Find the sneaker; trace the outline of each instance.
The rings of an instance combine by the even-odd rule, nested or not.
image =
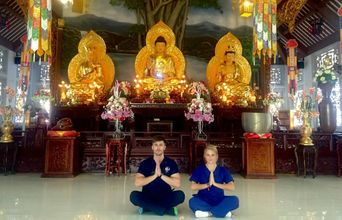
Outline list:
[[[173,207],[169,209],[167,209],[165,213],[169,215],[176,216],[178,216],[178,211],[177,207]]]
[[[226,215],[226,217],[231,218],[232,217],[232,213],[229,211]]]
[[[139,207],[138,210],[139,215],[142,215],[144,213],[144,209],[141,207]]]
[[[195,211],[195,216],[198,218],[202,218],[211,216],[210,215],[210,213],[206,211],[202,211],[199,210]]]
[[[178,216],[178,208],[177,207],[173,207],[172,209],[173,213],[174,216]]]

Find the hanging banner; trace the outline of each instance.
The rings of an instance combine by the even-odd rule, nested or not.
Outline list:
[[[297,90],[297,75],[298,71],[297,66],[297,50],[298,44],[296,40],[294,39],[290,39],[287,43],[287,49],[288,55],[287,59],[288,73],[288,91],[291,96],[294,96]]]

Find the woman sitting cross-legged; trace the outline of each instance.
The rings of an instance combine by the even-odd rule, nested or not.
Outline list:
[[[204,158],[205,164],[200,165],[193,173],[189,180],[192,181],[191,188],[193,190],[198,190],[198,193],[193,196],[189,201],[189,205],[190,209],[194,212],[197,218],[202,217],[207,217],[211,216],[218,217],[231,217],[232,214],[231,211],[237,209],[239,206],[239,200],[237,196],[224,196],[224,190],[232,191],[235,187],[234,184],[233,179],[230,173],[225,167],[217,165],[218,156],[218,152],[216,146],[212,145],[208,145],[204,150]]]

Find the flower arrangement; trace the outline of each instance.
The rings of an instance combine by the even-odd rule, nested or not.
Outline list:
[[[200,96],[206,100],[209,100],[209,90],[208,90],[203,82],[193,82],[189,84],[186,89],[185,92],[186,97],[190,100],[195,97],[196,97],[197,93],[198,90],[202,91],[200,92]]]
[[[6,86],[4,90],[7,97],[9,104],[15,96],[16,94],[14,89],[8,86]]]
[[[280,106],[281,108],[282,103],[284,103],[284,99],[279,95],[281,94],[271,91],[273,92],[268,93],[264,99],[262,101],[264,106],[269,106],[269,112],[275,117],[279,120],[278,118],[279,112]]]
[[[38,89],[32,97],[32,100],[35,101],[39,102],[42,101],[52,101],[53,99],[53,97],[51,95],[50,89],[48,89],[41,87],[42,88]]]
[[[126,81],[123,81],[119,82],[119,91],[120,97],[126,97],[126,98],[130,97],[132,93],[131,92],[132,86],[130,82]],[[113,91],[115,87],[116,86],[114,86],[111,91],[112,93]]]
[[[201,91],[202,87],[199,83],[196,88],[196,98],[193,98],[189,104],[188,105],[188,112],[185,113],[185,117],[189,120],[192,119],[193,121],[202,122],[204,121],[210,123],[214,121],[214,116],[212,113],[212,107],[211,103],[207,102],[202,98],[201,99],[202,89]]]
[[[4,117],[5,116],[7,115],[16,116],[20,115],[22,113],[19,109],[15,108],[13,108],[10,106],[0,106],[0,115]]]
[[[332,68],[328,68],[323,66],[318,69],[315,75],[314,80],[319,84],[325,84],[330,83],[335,84],[337,80],[336,74],[335,73]]]
[[[317,94],[317,90],[313,87],[309,89],[309,93],[308,93],[304,90],[301,94],[297,94],[297,96],[293,97],[295,105],[296,111],[295,110],[295,115],[298,119],[302,119],[303,117],[314,118],[315,118],[319,116],[319,114],[317,110],[317,104],[321,97]]]
[[[6,106],[0,106],[0,115],[4,117],[9,116],[20,115],[21,113],[21,111],[19,109],[11,107],[10,105],[12,100],[16,95],[15,90],[13,88],[6,86],[4,90],[7,97],[8,103],[8,105]]]
[[[105,109],[103,113],[101,114],[101,118],[105,120],[107,119],[110,120],[116,120],[123,121],[127,118],[131,117],[132,119],[134,116],[134,114],[131,109],[128,100],[124,97],[119,97],[121,96],[120,85],[118,81],[117,80],[112,90],[113,91],[113,95],[108,99],[108,103],[107,104],[104,108]]]
[[[263,105],[265,106],[269,106],[273,105],[276,106],[280,106],[283,102],[284,104],[284,99],[281,97],[279,93],[275,92],[271,92],[266,95],[266,96],[263,100]]]

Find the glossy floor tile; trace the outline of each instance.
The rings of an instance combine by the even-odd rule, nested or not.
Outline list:
[[[182,185],[181,189],[185,191],[186,197],[186,202],[179,206],[179,217],[165,216],[161,217],[148,214],[142,215],[137,215],[137,208],[129,203],[129,193],[137,188],[133,186],[133,175],[106,177],[102,174],[96,174],[82,174],[74,178],[40,178],[40,174],[20,174],[5,176],[0,175],[0,220],[99,220],[107,220],[111,219],[120,220],[133,219],[146,220],[163,219],[168,220],[195,219],[188,206],[188,201],[192,193],[189,189],[188,175],[182,175]],[[278,179],[272,180],[246,180],[236,173],[235,177],[236,187],[235,193],[240,199],[240,208],[234,212],[233,219],[250,220],[250,219],[265,220],[342,220],[342,179],[334,176],[319,176],[314,179],[310,178],[297,177],[292,175],[278,175]]]

